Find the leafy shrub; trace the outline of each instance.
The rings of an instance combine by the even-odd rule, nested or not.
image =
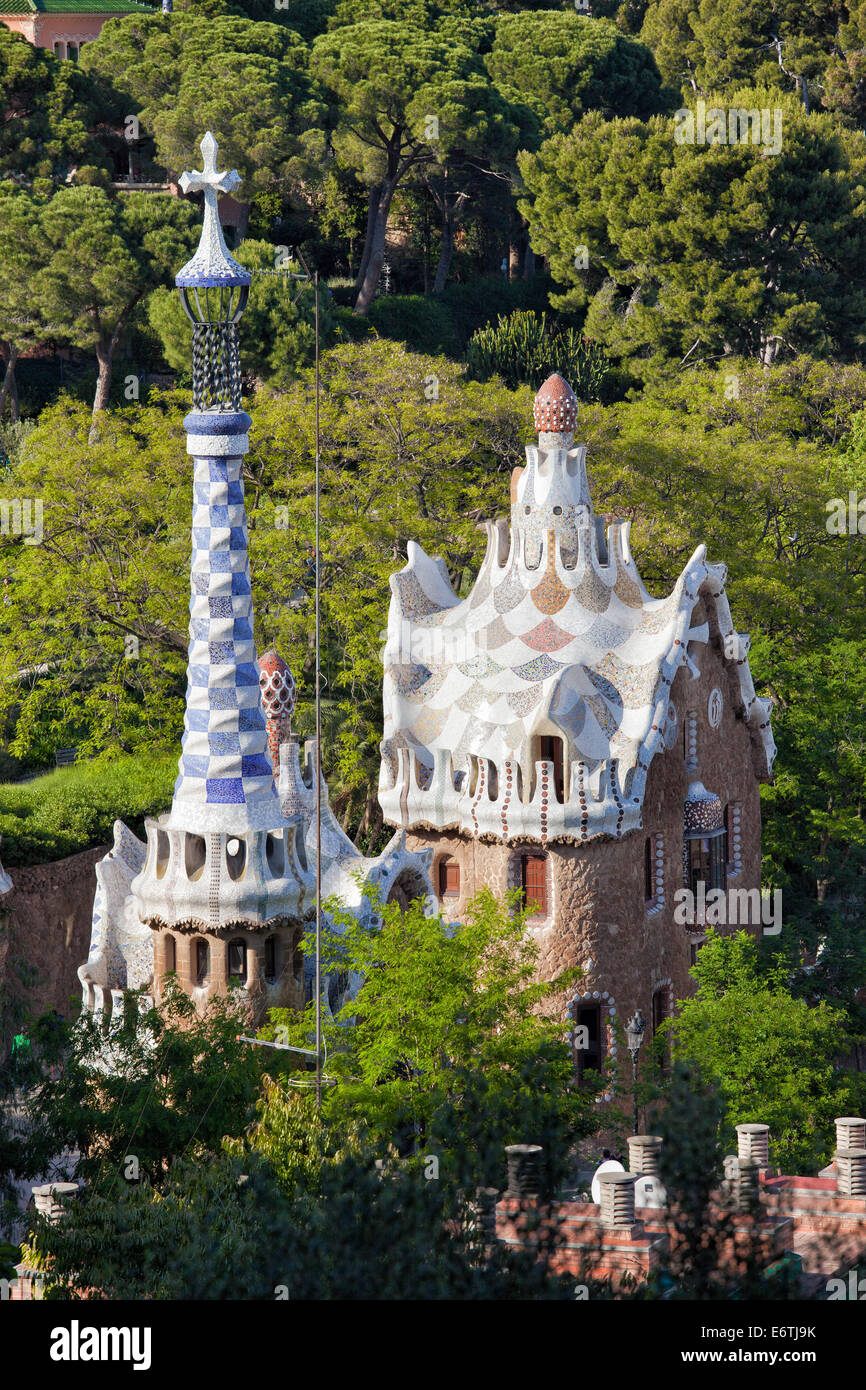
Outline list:
[[[499,315],[508,315],[517,310],[533,310],[541,314],[549,309],[548,299],[552,281],[549,276],[539,274],[527,279],[508,280],[502,274],[474,278],[465,283],[454,282],[447,286],[442,301],[450,311],[455,332],[462,353],[475,332],[494,321]]]
[[[469,343],[466,356],[469,375],[481,381],[498,374],[509,388],[514,389],[520,384],[527,384],[537,389],[552,372],[559,372],[570,382],[578,398],[587,401],[599,399],[608,363],[601,349],[588,341],[573,328],[549,327],[545,314],[519,310],[506,317],[500,316],[495,327],[487,327],[475,333]]]
[[[410,351],[455,356],[459,355],[460,345],[448,307],[439,300],[420,295],[381,295],[373,301],[368,317],[376,331],[383,337],[403,341]]]
[[[6,868],[56,860],[111,841],[113,821],[119,817],[141,836],[144,818],[168,810],[177,769],[176,753],[136,758],[129,755],[111,762],[97,762],[60,769],[26,784],[0,784],[0,857]]]

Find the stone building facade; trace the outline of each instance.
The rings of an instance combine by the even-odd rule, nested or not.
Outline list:
[[[535,397],[539,446],[528,446],[526,467],[513,470],[511,522],[488,523],[488,550],[472,592],[462,601],[452,591],[443,565],[410,544],[408,565],[393,578],[384,686],[385,725],[379,795],[386,821],[405,830],[411,847],[433,849],[433,883],[449,916],[458,919],[472,895],[484,885],[500,896],[516,888],[535,909],[528,928],[537,939],[544,979],[576,966],[581,980],[560,994],[556,1007],[575,1022],[576,1067],[596,1069],[618,1057],[616,1024],[640,1009],[653,1032],[692,988],[689,970],[708,924],[735,903],[742,925],[760,931],[760,781],[770,778],[775,751],[767,703],[757,698],[748,667],[748,637],[734,630],[725,590],[725,566],[709,563],[699,545],[668,598],[655,601],[643,586],[629,548],[629,523],[598,520],[593,511],[583,446],[572,445],[578,403],[566,382],[554,375]]]
[[[0,19],[11,32],[18,34],[35,47],[46,49],[60,59],[77,60],[84,45],[98,38],[103,26],[108,19],[129,14],[147,14],[156,12],[153,6],[134,0],[3,0],[0,4]]]

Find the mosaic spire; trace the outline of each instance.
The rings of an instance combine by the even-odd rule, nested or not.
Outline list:
[[[235,833],[278,825],[280,814],[261,703],[255,646],[242,466],[249,444],[250,417],[241,410],[228,408],[219,392],[213,404],[186,416],[187,450],[194,462],[194,478],[188,678],[182,749],[169,826],[198,833],[208,830]],[[249,274],[227,253],[217,217],[217,193],[237,187],[238,175],[216,172],[216,143],[209,133],[202,142],[204,172],[181,175],[183,191],[204,189],[205,217],[200,248],[176,278],[185,307],[200,302],[218,286],[220,312],[206,314],[206,330],[220,332],[229,324],[235,330],[246,299],[230,304],[224,290],[249,285]]]

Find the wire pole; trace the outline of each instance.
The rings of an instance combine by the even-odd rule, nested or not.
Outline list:
[[[320,553],[320,373],[319,350],[319,273],[317,268],[314,274],[315,313],[315,718],[316,740],[315,771],[316,781],[316,940],[315,980],[316,1000],[316,1108],[321,1110],[322,1094],[322,1020],[321,997],[321,701],[320,678],[320,582],[321,576]]]

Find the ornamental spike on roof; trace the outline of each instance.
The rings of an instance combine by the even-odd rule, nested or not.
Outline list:
[[[384,722],[379,797],[386,821],[407,828],[457,829],[473,836],[583,841],[598,835],[620,836],[640,827],[648,770],[654,754],[671,746],[676,716],[669,698],[673,681],[682,665],[699,675],[688,649],[718,636],[727,654],[733,702],[749,728],[759,777],[769,778],[775,753],[767,704],[756,697],[742,636],[735,633],[725,590],[725,567],[708,563],[704,546],[697,547],[668,598],[654,599],[643,585],[629,545],[630,522],[595,517],[586,470],[586,447],[571,443],[577,403],[569,384],[555,373],[534,400],[539,442],[526,448],[526,466],[515,468],[511,483],[511,522],[487,523],[488,547],[472,592],[462,602],[452,590],[445,565],[410,541],[406,567],[393,576],[383,688]],[[558,740],[564,757],[562,799],[557,795],[555,771],[543,739]],[[709,621],[692,616],[700,601]]]
[[[205,204],[201,238],[196,253],[174,278],[178,288],[216,288],[251,285],[251,274],[232,257],[226,246],[218,214],[218,193],[230,193],[240,185],[242,179],[236,170],[219,172],[216,166],[217,142],[209,130],[202,139],[203,171],[183,172],[178,183],[183,193],[203,191]]]

